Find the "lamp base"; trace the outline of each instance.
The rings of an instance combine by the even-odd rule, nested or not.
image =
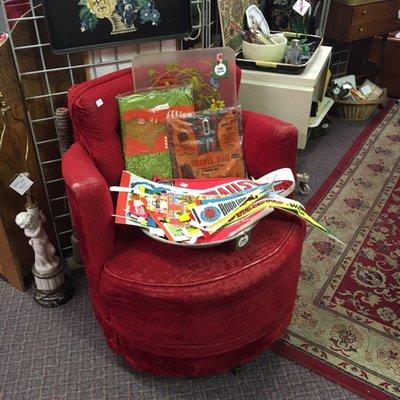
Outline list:
[[[33,285],[34,298],[37,303],[43,307],[52,308],[60,306],[68,302],[72,298],[73,292],[73,287],[69,278],[65,275],[65,282],[61,286],[54,290],[50,291],[42,290],[38,289],[36,282]]]
[[[32,272],[36,280],[34,281],[33,288],[35,301],[41,306],[49,308],[57,307],[69,301],[73,294],[73,288],[70,280],[67,275],[64,274],[64,265],[60,265],[47,273],[39,273],[33,265]]]

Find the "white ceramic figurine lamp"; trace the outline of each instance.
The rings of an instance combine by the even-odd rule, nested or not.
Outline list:
[[[18,226],[23,229],[25,234],[29,239],[29,243],[33,249],[35,256],[35,261],[32,270],[35,279],[34,288],[35,300],[41,305],[45,307],[55,307],[65,303],[72,297],[72,287],[63,270],[63,266],[58,256],[44,229],[43,225],[46,221],[46,218],[40,210],[28,191],[27,196],[26,211],[19,213],[16,217],[15,221]]]

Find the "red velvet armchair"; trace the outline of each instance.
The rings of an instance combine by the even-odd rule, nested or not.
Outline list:
[[[196,376],[212,374],[231,369],[254,358],[279,338],[290,321],[295,300],[305,228],[298,219],[282,212],[273,212],[253,229],[251,243],[241,250],[236,252],[230,244],[199,250],[167,245],[150,239],[135,228],[115,225],[112,215],[115,201],[109,191],[109,186],[118,184],[124,164],[119,135],[116,95],[133,89],[131,70],[126,69],[71,87],[69,94],[69,105],[76,141],[63,157],[62,168],[68,197],[85,265],[93,308],[110,347],[123,357],[135,368],[166,376]],[[297,145],[297,131],[293,126],[273,118],[251,112],[243,111],[244,153],[250,176],[257,177],[281,167],[295,168]]]

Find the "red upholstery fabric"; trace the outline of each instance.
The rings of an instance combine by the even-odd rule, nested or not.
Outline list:
[[[115,185],[119,183],[121,171],[124,167],[124,161],[121,149],[121,144],[120,137],[118,133],[118,126],[119,122],[115,99],[117,95],[133,90],[133,78],[131,69],[124,69],[84,83],[74,86],[69,90],[68,97],[69,106],[74,132],[75,140],[79,142],[89,154],[94,161],[98,169],[109,185]],[[101,105],[96,104],[97,100],[101,100]]]
[[[122,167],[122,155],[117,124],[116,94],[131,90],[132,82],[130,71],[125,70],[73,87],[70,92],[70,108],[77,141],[63,157],[63,174],[87,273],[94,310],[111,348],[125,357],[132,366],[161,375],[178,376],[198,376],[220,372],[250,360],[278,339],[289,322],[294,304],[300,265],[300,259],[305,226],[295,218],[283,213],[274,212],[253,229],[251,242],[245,249],[235,251],[230,244],[202,250],[184,249],[152,240],[136,229],[115,225],[111,216],[114,206],[107,186],[118,182]],[[279,167],[295,168],[297,132],[294,127],[272,118],[244,111],[244,151],[250,173],[256,177]],[[97,107],[95,103],[101,97],[104,106]]]
[[[126,232],[120,240],[124,243],[117,255],[106,263],[101,282],[101,295],[111,309],[111,321],[117,328],[119,341],[124,343],[124,348],[177,358],[195,359],[231,351],[261,338],[265,333],[281,326],[291,312],[296,291],[302,235],[302,224],[294,218],[276,213],[259,224],[253,231],[251,245],[238,252],[229,244],[207,249],[203,258],[200,254],[206,251],[166,246],[162,243],[151,241],[141,233]],[[180,375],[181,366],[168,370],[169,374]],[[192,362],[190,366],[193,374],[197,374],[196,363]],[[134,249],[130,244],[133,239],[135,243]],[[284,270],[277,270],[284,264]]]
[[[295,131],[293,126],[275,118],[266,116],[258,113],[247,111],[243,111],[244,141],[244,155],[249,175],[256,178],[274,170],[284,167],[288,167],[292,169],[293,173],[296,174],[297,136],[297,131]],[[272,136],[275,140],[270,140]]]
[[[18,18],[20,17],[28,11],[30,10],[30,3],[25,0],[7,0],[9,1],[3,3],[5,3],[5,7],[7,18],[10,19]],[[9,23],[10,30],[14,27],[14,26],[16,22],[13,21]]]

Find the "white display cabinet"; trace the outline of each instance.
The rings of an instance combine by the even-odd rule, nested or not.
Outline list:
[[[254,111],[275,117],[287,122],[291,123],[297,127],[299,132],[298,141],[298,148],[304,149],[307,142],[311,108],[313,101],[322,101],[331,57],[331,47],[325,46],[321,46],[302,74],[297,75],[293,75],[255,70],[248,70],[242,69],[242,76],[239,95],[239,102],[243,109]]]

